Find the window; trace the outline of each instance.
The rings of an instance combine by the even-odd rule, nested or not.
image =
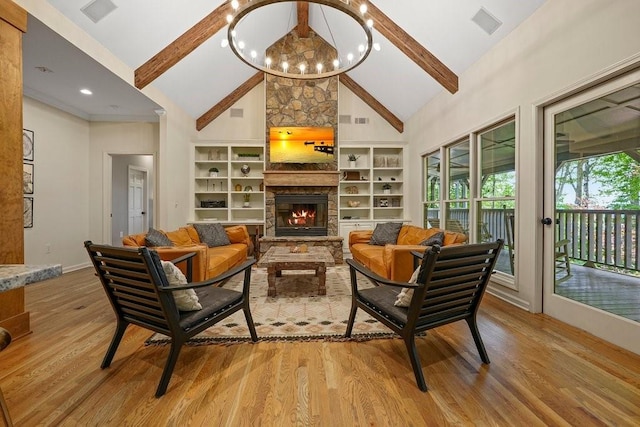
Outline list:
[[[470,182],[470,143],[468,138],[451,146],[446,148],[448,190],[444,204],[445,212],[445,225],[440,227],[446,229],[468,235],[469,229],[469,220]]]
[[[439,151],[424,157],[424,165],[423,167],[425,179],[424,192],[424,210],[423,221],[425,228],[430,228],[433,224],[437,223],[439,224],[440,195],[441,191],[440,186],[440,172],[441,168],[440,155]]]
[[[472,133],[468,137],[443,148],[437,152],[428,154],[423,157],[424,185],[424,226],[442,228],[466,234],[469,242],[479,242],[494,241],[499,238],[505,240],[505,247],[496,266],[497,270],[509,275],[515,274],[515,218],[516,176],[515,165],[516,123],[514,117],[489,128]],[[441,174],[442,165],[446,165],[445,172]]]
[[[515,234],[515,220],[516,216],[515,205],[516,176],[515,169],[515,120],[502,124],[478,134],[478,152],[479,174],[478,185],[479,189],[476,201],[477,211],[477,223],[475,229],[475,242],[494,241],[499,238],[505,240],[505,246],[496,269],[512,276],[515,272],[515,252],[514,248]],[[505,261],[504,252],[508,255]]]

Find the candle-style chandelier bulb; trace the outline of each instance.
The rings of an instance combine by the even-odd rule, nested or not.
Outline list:
[[[227,6],[230,13],[226,18],[228,23],[227,40],[220,44],[224,47],[228,45],[236,56],[250,66],[271,75],[295,79],[317,79],[335,76],[348,71],[359,65],[368,57],[373,45],[373,37],[372,32],[373,20],[364,15],[368,9],[366,4],[361,1],[359,7],[347,0],[307,0],[308,3],[316,3],[322,10],[326,7],[332,8],[352,19],[355,24],[364,34],[364,42],[358,46],[356,41],[357,51],[344,56],[334,50],[335,59],[327,61],[326,65],[321,62],[314,63],[298,62],[309,60],[298,53],[292,55],[287,58],[287,50],[281,50],[274,58],[275,50],[270,52],[277,44],[265,48],[260,41],[252,40],[250,31],[249,38],[241,31],[246,27],[240,27],[244,17],[256,10],[275,3],[297,3],[293,0],[229,0]],[[301,45],[287,48],[292,52],[300,52]],[[291,70],[287,61],[281,59],[286,58],[292,61]],[[236,36],[236,28],[240,32]],[[363,37],[356,40],[363,41]]]

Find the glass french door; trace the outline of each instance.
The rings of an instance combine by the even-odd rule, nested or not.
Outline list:
[[[546,108],[544,116],[544,212],[541,221],[543,229],[543,311],[551,316],[640,354],[640,248],[638,242],[640,227],[640,70],[605,83]]]

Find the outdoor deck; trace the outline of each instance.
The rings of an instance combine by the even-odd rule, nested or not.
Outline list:
[[[572,299],[640,323],[640,278],[625,275],[594,268],[571,264],[571,277],[556,285],[556,294]]]

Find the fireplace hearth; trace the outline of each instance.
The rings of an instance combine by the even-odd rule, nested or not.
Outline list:
[[[328,214],[328,198],[327,194],[275,194],[275,234],[277,237],[284,236],[327,236]]]

